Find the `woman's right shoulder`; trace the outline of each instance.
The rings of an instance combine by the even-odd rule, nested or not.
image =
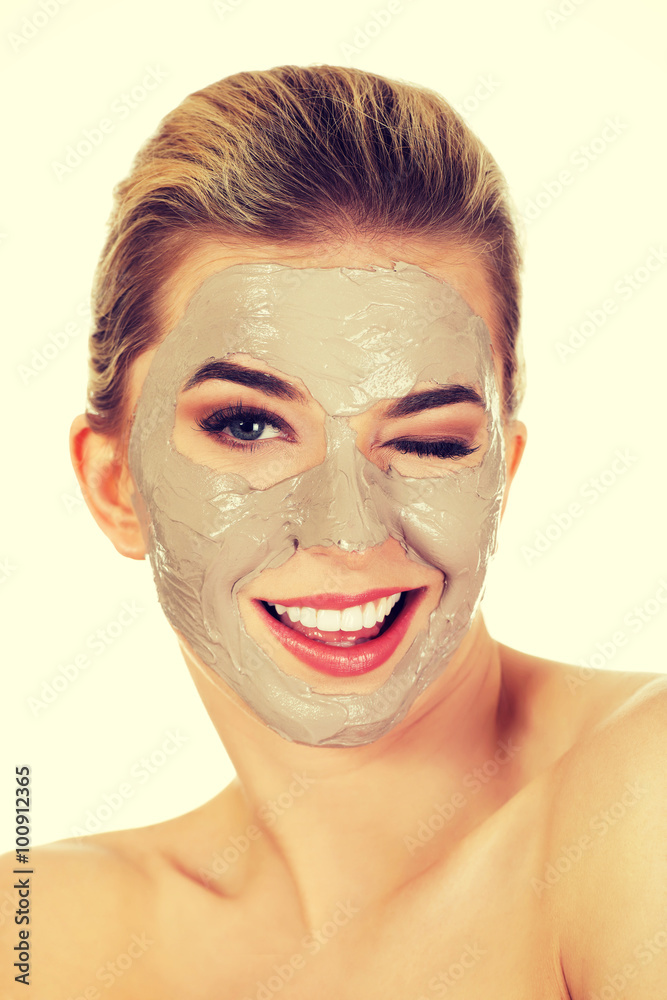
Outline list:
[[[117,838],[112,835],[59,841],[34,848],[19,858],[14,851],[0,856],[0,936],[4,958],[0,965],[0,997],[24,997],[23,985],[33,985],[41,1000],[60,1000],[63,996],[91,1000],[112,997],[127,1000],[140,995],[141,963],[137,961],[134,974],[120,979],[118,963],[126,964],[129,956],[142,957],[149,947],[146,929],[152,923],[153,877],[140,852],[135,861]],[[9,955],[28,959],[16,967]],[[17,979],[27,970],[27,978]]]

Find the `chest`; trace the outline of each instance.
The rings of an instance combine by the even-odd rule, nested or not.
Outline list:
[[[270,988],[276,988],[281,974],[287,976],[282,993],[291,1000],[307,1000],[315,996],[333,1000],[387,1000],[433,1000],[438,997],[453,997],[468,1000],[490,997],[500,1000],[564,1000],[568,995],[562,984],[557,963],[557,937],[552,908],[547,900],[538,896],[531,886],[532,868],[520,855],[525,848],[517,843],[513,857],[506,856],[502,868],[494,864],[466,868],[463,858],[452,858],[452,866],[437,866],[378,913],[353,912],[346,921],[339,915],[319,929],[320,933],[299,943],[298,975],[273,967]],[[253,990],[243,994],[245,1000],[264,1000],[258,978],[253,980]]]
[[[569,997],[561,979],[557,950],[557,913],[552,896],[542,888],[546,860],[542,830],[530,808],[511,810],[448,851],[445,840],[441,857],[382,906],[365,907],[359,898],[341,897],[317,926],[304,930],[279,893],[266,886],[254,899],[230,907],[223,921],[193,907],[185,923],[180,915],[181,928],[161,956],[159,965],[170,970],[165,982],[177,997],[187,994],[190,1000],[272,1000],[277,996],[289,1000],[434,1000],[440,996],[472,1000],[490,996],[497,1000],[564,1000]]]

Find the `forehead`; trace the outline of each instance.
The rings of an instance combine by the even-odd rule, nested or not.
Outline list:
[[[360,412],[382,399],[403,396],[419,382],[455,382],[478,386],[486,397],[493,391],[493,366],[490,333],[483,319],[475,314],[455,288],[416,265],[399,262],[392,268],[297,268],[277,263],[243,263],[209,275],[189,300],[179,324],[163,339],[151,367],[163,390],[178,393],[201,365],[239,352],[251,356],[287,375],[299,380],[332,415],[350,415]]]

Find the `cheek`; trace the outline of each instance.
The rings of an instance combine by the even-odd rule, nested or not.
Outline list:
[[[477,588],[485,573],[488,562],[495,550],[498,527],[506,493],[506,478],[503,442],[499,429],[493,424],[488,433],[488,450],[477,468],[462,468],[439,479],[409,480],[393,479],[393,506],[397,516],[396,528],[400,528],[412,552],[422,561],[443,571],[451,583],[456,580],[466,587]]]

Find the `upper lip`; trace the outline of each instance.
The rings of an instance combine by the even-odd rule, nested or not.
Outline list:
[[[310,607],[316,609],[329,609],[340,610],[365,604],[397,593],[401,593],[406,589],[399,586],[391,587],[376,588],[354,595],[350,595],[337,593],[309,595],[295,598],[263,599],[265,603],[278,604],[288,607]]]

